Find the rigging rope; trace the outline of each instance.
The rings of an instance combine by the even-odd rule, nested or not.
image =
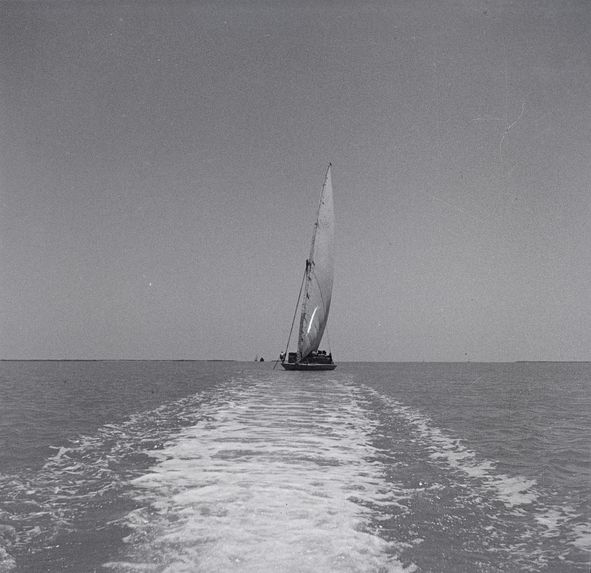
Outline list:
[[[294,313],[291,326],[289,335],[284,354],[284,360],[287,355],[289,344],[293,330],[294,325],[301,296],[303,286],[307,271],[308,271],[308,261],[306,261],[306,268],[303,275],[302,280]],[[275,362],[273,370],[277,367],[278,360],[275,360]]]

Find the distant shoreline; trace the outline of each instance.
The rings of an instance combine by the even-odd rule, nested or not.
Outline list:
[[[2,358],[0,362],[234,362],[255,363],[251,360],[223,359],[139,359],[123,358],[117,359],[111,358],[89,359],[69,359],[65,358],[59,359],[49,359],[40,358],[22,359]],[[539,364],[580,364],[591,363],[591,360],[530,360],[504,361],[415,361],[350,361],[341,361],[344,363],[363,363],[415,364]],[[270,360],[266,363],[272,363],[274,360]]]
[[[0,362],[35,362],[33,361],[42,362],[131,362],[129,361],[138,362],[145,362],[149,361],[156,362],[247,362],[247,361],[228,359],[124,359],[111,359],[107,358],[95,359],[44,359],[34,358],[36,359],[0,359]]]

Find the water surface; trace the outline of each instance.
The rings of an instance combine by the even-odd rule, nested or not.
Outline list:
[[[538,363],[506,364],[341,364],[334,372],[306,373],[272,370],[272,364],[208,362],[1,362],[0,371],[0,571],[434,571],[588,571],[591,542],[589,428],[591,365]]]

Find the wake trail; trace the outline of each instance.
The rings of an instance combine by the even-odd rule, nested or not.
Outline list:
[[[368,418],[356,388],[325,376],[300,378],[295,385],[290,373],[261,379],[234,380],[225,395],[203,407],[204,421],[184,429],[170,440],[163,449],[151,453],[156,462],[149,472],[133,481],[134,499],[144,506],[126,518],[130,529],[128,559],[108,564],[113,570],[204,571],[411,571],[415,568],[409,562],[405,569],[396,557],[398,550],[395,542],[384,540],[374,523],[372,507],[392,498],[371,440],[376,423]]]

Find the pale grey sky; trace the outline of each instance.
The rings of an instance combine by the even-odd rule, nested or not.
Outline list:
[[[276,357],[287,338],[326,164],[332,160],[337,222],[337,262],[329,335],[335,360],[590,360],[591,336],[591,4],[586,1],[463,1],[369,2],[1,2],[0,7],[0,219],[1,259],[0,358],[231,358]]]

